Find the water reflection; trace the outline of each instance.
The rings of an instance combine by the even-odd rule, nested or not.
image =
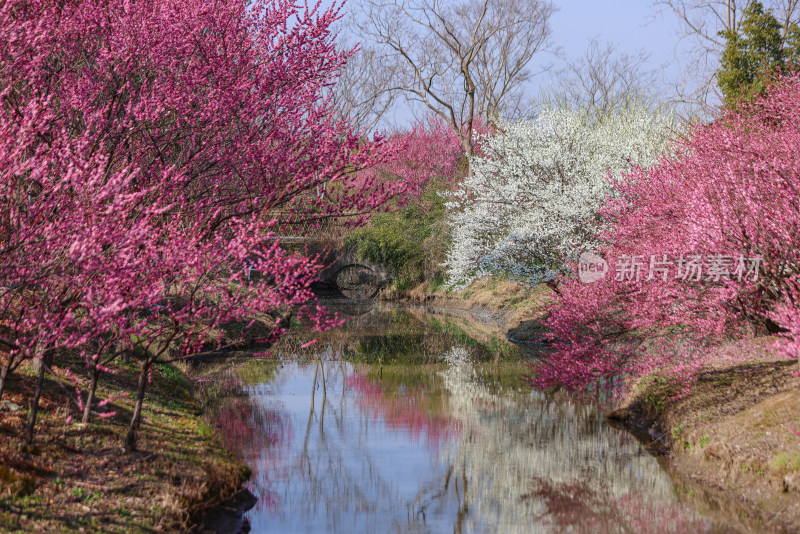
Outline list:
[[[487,342],[466,342],[455,324],[446,326],[401,312],[379,310],[360,315],[346,328],[326,335],[312,348],[302,352],[298,347],[308,341],[299,333],[274,350],[284,361],[249,362],[235,369],[240,391],[248,395],[223,402],[217,416],[229,444],[238,450],[254,471],[251,487],[260,504],[247,514],[254,532],[341,532],[345,533],[422,532],[725,532],[679,502],[670,479],[629,434],[607,426],[595,407],[519,388],[520,363],[495,359]]]
[[[381,378],[377,380],[370,378],[366,371],[353,371],[347,379],[347,386],[353,390],[360,412],[371,415],[374,423],[381,421],[388,428],[405,434],[411,441],[418,442],[423,438],[428,448],[437,450],[441,444],[458,435],[460,427],[458,421],[451,417],[443,404],[446,400],[434,375],[427,374],[410,377],[412,384],[399,380],[387,370],[386,377],[381,371]]]
[[[461,477],[470,483],[465,505],[473,511],[460,526],[465,532],[495,531],[506,532],[562,532],[567,527],[576,532],[702,532],[712,528],[697,515],[679,505],[673,495],[671,482],[658,465],[628,434],[608,428],[592,407],[534,392],[524,397],[512,394],[493,394],[481,383],[466,349],[455,347],[445,356],[450,365],[442,374],[449,397],[450,412],[461,424],[466,439],[450,443],[441,455],[450,465],[461,466]]]

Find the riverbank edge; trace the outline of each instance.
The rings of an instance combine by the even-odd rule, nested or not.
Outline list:
[[[143,413],[143,423],[137,453],[124,453],[120,447],[134,403],[130,396],[113,401],[105,409],[116,412],[115,417],[93,419],[89,425],[65,422],[68,411],[75,412],[74,389],[65,370],[70,369],[77,377],[83,362],[76,360],[47,376],[40,404],[41,408],[34,445],[26,449],[21,446],[22,429],[27,418],[25,403],[31,381],[24,369],[10,384],[4,399],[20,409],[16,412],[0,411],[0,532],[130,532],[187,531],[207,524],[209,514],[216,514],[220,508],[238,507],[238,517],[253,502],[244,487],[251,474],[244,462],[227,451],[205,418],[200,402],[195,394],[188,366],[159,363],[153,373]],[[98,398],[114,398],[130,390],[136,384],[138,368],[133,364],[119,366],[117,372],[98,386]]]
[[[769,531],[800,532],[800,409],[800,377],[796,376],[798,362],[770,356],[774,337],[741,340],[719,348],[720,352],[745,350],[754,355],[752,364],[721,365],[699,371],[695,385],[686,395],[676,397],[673,389],[657,382],[633,384],[631,391],[607,417],[610,423],[629,431],[649,450],[657,455],[682,490],[682,498],[719,523],[752,532]],[[503,332],[510,341],[520,343],[535,341],[543,331],[541,320],[546,316],[553,292],[545,286],[539,286],[518,298],[522,285],[484,278],[459,291],[431,290],[424,284],[404,292],[388,292],[381,295],[381,299],[473,314],[475,318]]]
[[[491,326],[497,331],[502,331],[510,341],[522,343],[537,339],[544,331],[541,321],[546,315],[553,293],[551,289],[544,285],[532,287],[516,282],[488,277],[475,281],[468,286],[457,290],[448,290],[441,288],[433,290],[425,283],[406,291],[383,291],[378,298],[382,301],[403,303],[445,311],[450,310],[466,312],[479,321]]]
[[[701,370],[688,393],[675,395],[675,390],[663,384],[641,381],[633,385],[630,392],[606,418],[611,422],[628,430],[650,451],[663,456],[667,469],[679,485],[689,489],[681,495],[704,514],[722,524],[752,532],[800,532],[800,416],[797,408],[800,404],[800,382],[795,361],[774,358],[745,364],[720,365]],[[768,337],[737,342],[759,350],[772,341]]]

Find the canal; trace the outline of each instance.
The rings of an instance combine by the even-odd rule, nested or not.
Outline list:
[[[349,320],[344,327],[317,335],[297,329],[260,355],[245,353],[204,364],[200,370],[213,422],[228,445],[253,469],[248,488],[258,500],[244,515],[245,531],[285,533],[423,533],[656,532],[664,533],[737,532],[714,522],[692,508],[690,491],[670,478],[657,458],[647,452],[629,432],[610,427],[602,416],[611,403],[602,392],[579,400],[559,392],[536,392],[524,383],[527,359],[537,355],[465,320],[417,309],[375,305],[340,309]]]

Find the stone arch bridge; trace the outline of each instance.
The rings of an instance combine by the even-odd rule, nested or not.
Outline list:
[[[298,250],[305,250],[307,254],[318,256],[323,268],[319,275],[320,281],[315,283],[312,287],[319,296],[329,298],[345,298],[355,300],[364,300],[374,298],[382,288],[389,286],[393,280],[389,271],[385,266],[358,259],[354,253],[345,249],[343,245],[322,239],[310,237],[287,237],[280,237],[281,242],[288,245],[287,248]]]

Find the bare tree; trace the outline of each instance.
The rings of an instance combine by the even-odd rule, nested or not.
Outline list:
[[[677,88],[681,102],[707,104],[709,95],[713,90],[716,72],[719,67],[719,59],[726,43],[724,32],[737,33],[742,15],[753,0],[655,0],[655,5],[661,10],[672,14],[678,18],[681,26],[680,38],[691,43],[688,56],[688,76],[679,81]],[[763,5],[782,23],[784,38],[791,24],[797,24],[800,19],[800,0],[762,0]]]
[[[334,85],[330,87],[327,93],[330,97],[332,104],[341,118],[349,120],[355,129],[366,134],[374,130],[390,109],[396,99],[397,92],[392,90],[395,69],[391,62],[385,62],[378,50],[362,44],[357,47],[345,44],[343,49],[355,49]]]
[[[521,85],[533,76],[528,67],[533,57],[538,53],[549,48],[551,31],[549,21],[556,8],[547,0],[466,0],[453,2],[445,0],[365,0],[358,28],[387,54],[381,60],[393,69],[394,81],[390,90],[402,92],[409,100],[419,102],[444,119],[457,133],[467,154],[474,155],[473,132],[477,120],[491,121],[518,104]]]
[[[616,108],[637,102],[655,100],[657,96],[655,89],[658,80],[655,70],[645,68],[650,55],[642,51],[632,55],[619,51],[613,43],[602,44],[596,37],[589,41],[584,55],[578,58],[564,58],[563,67],[553,72],[550,87],[541,94],[538,103],[546,106],[562,105],[586,111],[593,119],[598,121]]]

